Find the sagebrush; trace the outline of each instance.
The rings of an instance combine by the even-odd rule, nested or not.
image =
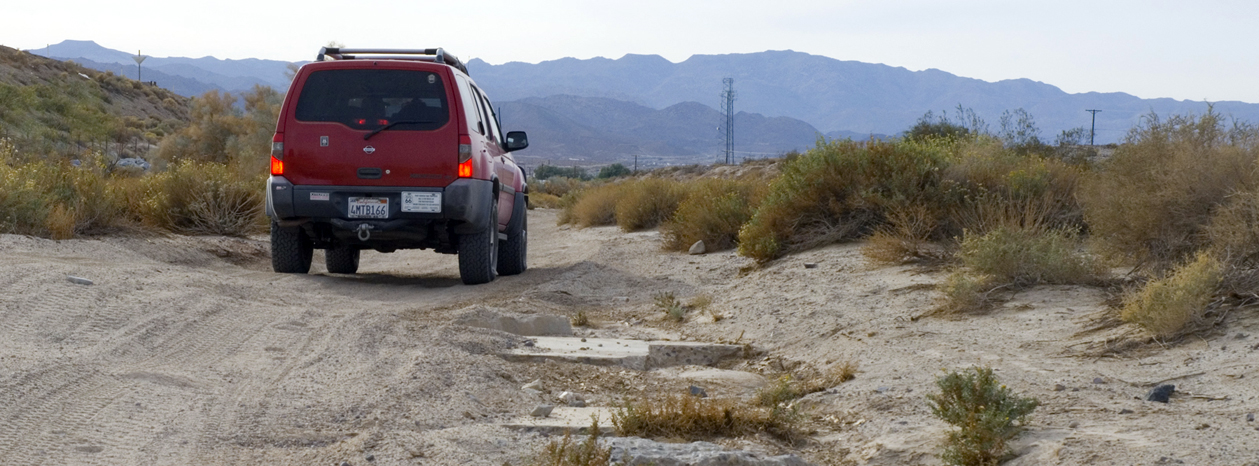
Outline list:
[[[1040,403],[1035,399],[1020,397],[1000,382],[990,367],[974,367],[968,370],[950,372],[935,381],[940,392],[926,395],[933,415],[956,427],[948,433],[941,459],[947,464],[971,466],[980,465],[996,465],[1010,456],[1008,443],[1022,431],[1025,420]]]

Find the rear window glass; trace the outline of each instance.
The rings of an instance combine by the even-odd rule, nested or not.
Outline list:
[[[409,70],[327,70],[314,72],[308,77],[299,97],[295,112],[298,121],[341,123],[356,129],[373,129],[392,124],[389,130],[432,130],[442,126],[450,119],[445,87],[440,76],[435,73]]]

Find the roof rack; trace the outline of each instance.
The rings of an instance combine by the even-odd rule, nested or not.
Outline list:
[[[450,65],[460,70],[465,74],[469,74],[465,64],[455,56],[446,52],[441,48],[417,49],[380,49],[328,47],[322,47],[315,61],[359,59],[384,59],[428,61]]]

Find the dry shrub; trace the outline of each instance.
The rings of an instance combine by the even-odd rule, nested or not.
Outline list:
[[[68,163],[37,160],[19,164],[11,157],[0,158],[0,232],[44,236],[56,239],[66,239],[92,230],[111,226],[118,220],[121,208],[109,185],[110,181],[101,158],[97,156],[85,161],[80,167]]]
[[[920,204],[888,212],[887,222],[874,231],[861,250],[863,255],[876,262],[896,264],[923,259],[937,258],[942,255],[940,249],[936,247],[932,241],[939,219],[930,208]]]
[[[675,215],[679,204],[686,195],[687,190],[685,185],[677,181],[658,178],[647,178],[620,183],[622,187],[619,191],[620,197],[615,206],[615,221],[622,230],[628,232],[654,228]]]
[[[1210,253],[1221,261],[1223,278],[1222,283],[1223,291],[1230,294],[1251,294],[1259,290],[1259,191],[1243,191],[1229,196],[1226,204],[1217,210],[1210,220],[1206,231]]]
[[[755,181],[711,179],[699,180],[678,207],[673,217],[662,226],[665,248],[684,252],[697,241],[704,241],[707,250],[714,251],[732,248],[736,245],[740,229],[751,218],[764,191],[763,183]]]
[[[128,203],[138,209],[137,216],[145,223],[173,231],[185,233],[243,236],[259,232],[264,224],[263,213],[264,192],[260,174],[252,177],[237,174],[231,166],[217,163],[202,163],[186,160],[170,165],[167,171],[147,176],[140,185],[131,187]]]
[[[598,440],[600,434],[597,417],[592,415],[592,422],[587,439],[580,443],[573,442],[571,432],[567,430],[561,439],[551,441],[538,452],[531,464],[537,466],[605,466],[610,464],[611,456],[611,448],[600,446]]]
[[[546,193],[539,192],[529,194],[528,202],[530,208],[545,208],[550,209],[559,208],[561,205],[561,197]]]
[[[1201,116],[1176,116],[1163,120],[1152,114],[1144,118],[1141,124],[1130,131],[1127,140],[1097,172],[1087,178],[1081,189],[1085,217],[1099,251],[1112,258],[1130,260],[1148,265],[1156,272],[1189,256],[1204,246],[1209,235],[1204,234],[1212,214],[1232,193],[1253,188],[1256,184],[1256,165],[1259,155],[1255,142],[1257,128],[1239,125],[1227,130],[1220,115],[1211,111]]]
[[[1206,253],[1199,253],[1195,259],[1172,269],[1166,277],[1148,283],[1138,291],[1126,297],[1119,316],[1125,321],[1137,324],[1161,338],[1174,337],[1190,324],[1198,320],[1216,292],[1221,281],[1221,263]]]
[[[976,367],[969,371],[958,371],[949,373],[937,379],[938,394],[927,394],[932,414],[957,428],[949,432],[941,458],[946,464],[970,466],[976,465],[993,466],[1010,457],[1009,442],[1023,430],[1024,421],[1040,403],[1034,398],[1022,398],[1000,383],[990,367]]]
[[[1076,233],[1068,230],[1008,226],[996,228],[984,235],[967,232],[956,255],[965,268],[956,271],[947,278],[941,289],[945,300],[939,311],[948,312],[984,311],[993,301],[992,294],[999,289],[1016,290],[1040,284],[1090,284],[1098,282],[1104,270],[1096,260],[1080,252],[1081,243]]]
[[[872,232],[881,222],[888,210],[908,205],[923,204],[938,196],[939,174],[950,158],[948,143],[937,141],[856,142],[846,140],[822,143],[805,154],[784,163],[781,176],[773,181],[765,198],[751,219],[740,231],[739,252],[763,263],[789,253],[833,242],[860,237]]]
[[[682,438],[689,441],[722,437],[732,437],[765,432],[783,439],[795,439],[799,436],[794,424],[795,418],[779,410],[758,406],[736,399],[701,398],[689,395],[676,395],[653,400],[642,400],[629,403],[612,413],[612,421],[620,436],[659,437]]]
[[[558,176],[542,180],[531,180],[529,184],[530,190],[534,193],[542,193],[557,197],[562,197],[570,192],[581,190],[589,184],[578,179]]]
[[[984,234],[993,229],[1012,225],[1027,228],[1059,228],[1078,229],[1083,226],[1082,209],[1077,199],[1076,192],[1084,174],[1082,169],[1057,159],[1023,155],[1005,149],[999,141],[983,138],[960,142],[956,161],[944,170],[940,198],[943,204],[939,208],[946,211],[938,234],[949,237],[961,235],[965,230]]]
[[[855,378],[858,365],[853,361],[844,361],[825,371],[810,370],[798,372],[795,376],[789,374],[781,376],[773,383],[759,390],[756,399],[757,403],[762,406],[779,409],[786,409],[786,404],[810,394],[823,391],[842,384]]]
[[[621,183],[610,183],[576,191],[572,191],[564,195],[561,200],[564,209],[559,219],[560,224],[571,223],[583,228],[597,226],[611,225],[616,223],[616,207],[621,198],[623,186]]]

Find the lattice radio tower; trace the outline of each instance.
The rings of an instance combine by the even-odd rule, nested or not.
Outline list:
[[[736,99],[736,94],[733,88],[733,78],[723,78],[723,84],[724,86],[721,95],[722,99],[721,104],[721,112],[725,120],[724,133],[725,141],[724,152],[726,164],[733,164],[735,160],[734,149],[734,121],[735,117],[734,102]]]

